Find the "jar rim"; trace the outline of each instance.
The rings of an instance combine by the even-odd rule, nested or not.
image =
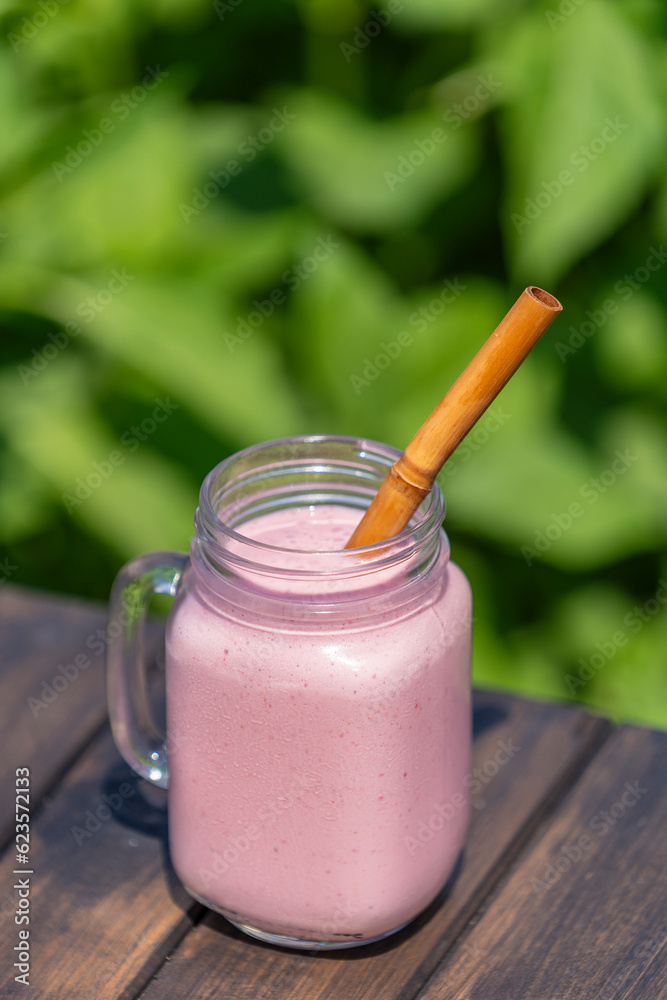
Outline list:
[[[218,508],[225,491],[221,487],[225,474],[245,465],[248,471],[257,470],[259,479],[263,473],[270,482],[270,465],[262,462],[263,456],[283,451],[295,469],[321,471],[331,468],[350,468],[355,456],[367,463],[366,469],[377,468],[378,476],[359,477],[356,503],[346,505],[358,507],[362,516],[389,469],[402,453],[394,447],[371,439],[352,436],[319,434],[272,439],[247,447],[225,458],[209,472],[202,483],[195,521],[198,536],[205,546],[228,558],[227,545],[231,543],[235,549],[242,547],[243,555],[236,553],[233,561],[256,566],[264,564],[268,555],[284,552],[313,555],[314,550],[301,550],[274,545],[252,538],[236,530],[219,515]],[[364,573],[407,559],[440,531],[445,513],[445,501],[439,485],[435,483],[432,490],[422,502],[414,519],[401,533],[388,539],[354,549],[317,550],[318,554],[331,557],[331,574],[348,573],[356,566]],[[340,451],[338,458],[316,454],[322,445]],[[283,568],[280,573],[308,575],[308,570]],[[274,459],[274,469],[287,471],[289,463],[282,464]],[[376,483],[370,491],[367,486],[374,478]],[[360,490],[363,482],[367,488]]]

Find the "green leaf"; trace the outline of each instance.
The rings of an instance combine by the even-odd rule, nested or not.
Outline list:
[[[192,482],[184,471],[161,458],[150,446],[150,439],[141,442],[131,431],[115,439],[92,409],[86,389],[86,372],[81,364],[70,357],[58,357],[25,387],[16,373],[4,369],[0,377],[0,389],[8,407],[0,415],[0,424],[13,451],[49,482],[70,515],[126,558],[143,551],[170,548],[184,550],[191,536],[198,484]]]
[[[17,55],[7,48],[1,48],[0,53],[0,118],[5,136],[11,136],[11,141],[5,141],[0,144],[0,177],[8,175],[32,156],[39,147],[53,118],[53,114],[40,109],[30,98],[30,79],[23,66],[17,60]]]
[[[404,447],[503,316],[504,302],[500,291],[490,283],[454,275],[405,299],[389,281],[384,273],[357,247],[337,236],[341,246],[293,295],[289,321],[299,345],[299,360],[321,404],[325,404],[333,427],[339,432],[363,434]]]
[[[516,274],[536,282],[552,282],[614,231],[637,204],[657,174],[665,149],[665,106],[657,88],[657,58],[648,42],[606,0],[587,0],[575,13],[550,26],[543,12],[532,11],[513,28],[499,73],[507,102],[503,118],[504,147],[509,183],[502,221]]]
[[[511,19],[526,1],[524,0],[452,0],[407,0],[397,15],[395,25],[399,30],[404,25],[408,25],[414,30],[449,30],[454,31],[472,27],[502,17]]]
[[[635,405],[609,409],[601,422],[600,438],[607,451],[620,446],[624,448],[629,447],[635,460],[631,470],[634,496],[628,498],[628,518],[632,525],[627,528],[627,536],[634,539],[648,535],[653,537],[653,550],[664,550],[667,539],[667,419],[663,409],[653,412],[641,406]]]
[[[23,177],[21,185],[4,200],[4,218],[13,242],[12,258],[58,270],[86,268],[105,258],[122,262],[127,268],[170,268],[176,264],[190,268],[211,245],[218,247],[222,227],[224,244],[226,233],[220,222],[221,190],[207,174],[221,162],[228,163],[252,118],[232,107],[220,115],[204,114],[193,120],[184,115],[167,77],[148,92],[144,102],[129,110],[114,94],[94,104],[87,127],[63,130],[49,166],[34,176]],[[206,210],[191,209],[197,191],[209,181],[217,190],[213,198],[196,203]],[[212,150],[211,133],[216,130],[217,154]]]
[[[23,460],[15,452],[3,450],[0,456],[0,533],[3,543],[14,542],[22,538],[30,536],[44,527],[48,522],[52,493],[47,480],[32,466]]]
[[[173,394],[179,405],[185,405],[213,430],[245,444],[298,432],[303,426],[299,405],[293,396],[281,360],[269,334],[273,319],[260,316],[257,325],[249,326],[248,315],[238,317],[229,298],[206,281],[172,279],[169,284],[142,275],[130,282],[110,303],[96,312],[85,303],[91,298],[96,302],[110,281],[110,274],[101,274],[87,282],[59,279],[45,297],[44,310],[65,322],[76,319],[87,338],[113,356],[118,357]],[[249,335],[244,339],[236,335],[242,320]]]
[[[599,711],[619,721],[627,721],[646,726],[667,729],[667,673],[664,668],[664,652],[667,641],[667,616],[664,605],[664,576],[656,585],[655,596],[648,598],[648,602],[637,601],[632,604],[641,610],[642,618],[632,612],[632,605],[627,609],[633,615],[631,628],[624,628],[630,639],[628,647],[620,648],[596,678],[589,698]],[[663,604],[656,614],[655,603]],[[634,633],[633,628],[640,628],[639,633]]]
[[[337,235],[338,249],[291,295],[290,324],[295,341],[299,344],[298,361],[299,369],[335,431],[362,434],[372,437],[382,433],[382,418],[386,410],[385,404],[378,406],[377,396],[365,393],[369,382],[362,376],[366,360],[382,350],[381,343],[397,333],[397,317],[405,315],[405,306],[385,275],[359,248]]]
[[[489,281],[465,274],[444,277],[438,284],[423,288],[411,296],[403,328],[413,339],[386,374],[383,389],[387,395],[386,420],[390,437],[405,446],[449,388],[454,383],[495,328],[507,310],[506,297],[498,286]]]
[[[600,450],[593,453],[557,425],[555,417],[560,374],[539,364],[530,357],[499,396],[494,420],[493,409],[481,419],[441,475],[451,523],[476,535],[491,539],[524,560],[528,568],[540,563],[571,570],[593,569],[664,544],[667,506],[663,485],[665,476],[655,470],[667,466],[664,437],[655,432],[648,442],[644,424],[619,419],[604,436]],[[654,483],[652,494],[647,489],[647,476]]]
[[[382,232],[420,220],[435,205],[460,187],[473,169],[477,155],[473,130],[448,130],[441,114],[433,110],[408,113],[382,122],[374,122],[355,108],[327,95],[313,91],[301,91],[287,95],[286,104],[296,117],[276,140],[276,149],[288,165],[295,178],[295,184],[315,207],[330,219],[357,232]]]
[[[645,291],[621,305],[619,311],[609,316],[604,328],[594,337],[594,346],[599,362],[600,373],[614,386],[623,389],[640,389],[646,387],[654,387],[662,390],[667,376],[667,314],[658,300]]]

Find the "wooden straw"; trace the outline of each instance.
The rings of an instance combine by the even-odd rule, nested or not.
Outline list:
[[[347,544],[346,549],[366,546],[395,536],[404,529],[415,511],[430,491],[440,469],[509,380],[562,309],[562,304],[545,290],[532,286],[525,290],[465,370],[446,394],[408,445],[400,459],[393,465],[380,489]]]

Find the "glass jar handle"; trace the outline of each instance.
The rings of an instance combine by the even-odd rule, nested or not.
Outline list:
[[[189,562],[188,556],[181,553],[163,551],[140,556],[127,563],[117,575],[111,592],[107,633],[109,640],[107,655],[107,697],[113,737],[117,747],[124,759],[136,773],[159,787],[166,788],[168,784],[167,743],[165,734],[159,733],[148,704],[144,644],[144,629],[147,604],[153,594],[177,595],[185,569]]]

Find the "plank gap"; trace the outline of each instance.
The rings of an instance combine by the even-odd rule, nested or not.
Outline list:
[[[466,938],[471,930],[470,923],[482,910],[510,876],[511,872],[519,857],[539,835],[549,819],[574,789],[580,778],[598,755],[616,729],[607,719],[600,718],[593,721],[588,739],[570,765],[537,806],[513,841],[499,857],[485,879],[471,896],[467,904],[453,923],[453,937],[435,968],[431,969],[424,977],[418,967],[395,1000],[417,1000],[427,990],[432,979],[440,975],[459,944]]]
[[[171,958],[177,949],[190,932],[199,924],[208,911],[206,907],[193,899],[192,906],[187,909],[187,915],[189,922],[176,925],[166,944],[167,952],[163,957],[158,954],[151,954],[133,978],[118,996],[118,1000],[140,1000],[164,966]]]
[[[53,798],[70,770],[90,748],[108,724],[108,716],[105,712],[94,730],[88,732],[80,744],[74,747],[70,753],[49,777],[48,785],[39,787],[38,798],[36,805],[28,807],[31,823],[39,817],[43,809],[47,807],[44,801],[47,798]],[[3,854],[15,837],[15,825],[12,817],[6,828],[1,829],[0,836],[0,858]],[[32,801],[33,795],[33,790],[31,785],[30,793]]]

